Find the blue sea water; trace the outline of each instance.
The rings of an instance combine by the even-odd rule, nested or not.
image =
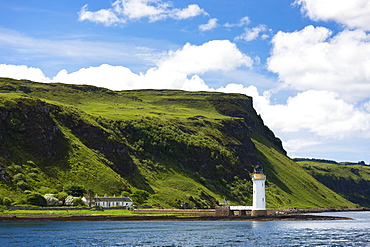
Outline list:
[[[0,246],[218,246],[351,246],[370,246],[370,212],[341,212],[339,213],[328,213],[324,215],[342,216],[354,218],[356,220],[322,221],[189,221],[158,221],[127,221],[112,221],[60,222],[20,222],[0,223]]]

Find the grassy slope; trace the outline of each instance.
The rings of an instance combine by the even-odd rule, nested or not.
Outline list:
[[[88,114],[82,117],[86,122],[95,122],[94,116],[101,122],[107,122],[120,120],[131,121],[152,118],[173,122],[177,126],[182,125],[197,132],[197,135],[188,135],[188,140],[196,144],[198,138],[201,143],[206,143],[213,146],[232,159],[225,148],[218,143],[220,140],[224,143],[238,142],[226,137],[217,129],[209,126],[221,124],[219,121],[233,118],[220,114],[206,98],[210,95],[222,95],[218,93],[190,92],[171,90],[139,90],[115,92],[100,88],[59,84],[43,84],[10,80],[0,78],[0,97],[13,99],[22,98],[30,98],[40,99],[59,106],[68,106],[66,111],[73,111],[73,106],[79,109]],[[105,190],[112,194],[129,183],[146,183],[154,193],[149,202],[153,204],[159,203],[163,206],[174,205],[174,201],[181,202],[186,201],[191,196],[197,196],[198,200],[206,199],[208,195],[220,200],[225,196],[220,191],[216,192],[196,177],[185,173],[170,161],[156,160],[144,160],[138,156],[132,158],[138,169],[141,179],[127,180],[123,179],[109,167],[103,157],[87,147],[66,128],[61,125],[61,129],[68,140],[70,151],[68,162],[71,166],[67,169],[55,167],[57,175],[50,180],[50,176],[43,171],[38,176],[39,183],[35,182],[35,186],[44,183],[50,188],[55,188],[52,184],[61,184],[77,180],[101,193]],[[273,148],[271,144],[261,136],[255,134],[253,141],[258,150],[258,157],[261,163],[265,167],[268,180],[268,188],[267,195],[268,207],[297,207],[301,208],[318,207],[354,206],[319,183],[288,158]],[[105,130],[114,135],[114,130],[100,124],[94,123],[100,128]],[[10,189],[3,189],[0,194],[4,196]],[[209,137],[217,137],[219,141],[215,142]],[[200,121],[208,124],[199,125]],[[32,160],[37,164],[37,157]],[[19,83],[23,86],[20,91]],[[28,166],[23,162],[24,167]]]
[[[348,207],[353,207],[356,205],[349,202],[334,192],[330,190],[322,184],[316,180],[304,170],[299,167],[295,162],[268,146],[268,145],[262,136],[254,136],[254,142],[259,152],[259,158],[267,176],[268,186],[267,184],[266,200],[271,207],[288,207],[294,204],[296,208]]]
[[[370,190],[370,166],[358,165],[346,165],[333,162],[313,161],[307,160],[296,162],[310,174],[327,186],[349,200],[350,200],[363,206],[370,207],[370,200],[369,196]]]

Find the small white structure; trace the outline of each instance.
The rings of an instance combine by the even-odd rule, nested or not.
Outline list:
[[[259,165],[257,165],[254,169],[254,175],[252,176],[253,188],[253,198],[252,215],[260,216],[261,215],[266,215],[266,209],[265,190],[265,186],[266,176],[265,176],[263,171],[263,167]]]
[[[93,199],[93,205],[101,207],[126,207],[131,208],[133,203],[132,199],[128,197],[109,197],[106,195],[103,197],[99,197],[97,194]],[[85,198],[81,199],[84,200],[86,204],[88,204],[88,200]]]
[[[251,211],[251,216],[263,216],[267,215],[266,207],[265,192],[265,185],[266,177],[263,171],[263,166],[257,165],[254,170],[252,177],[253,187],[253,206],[227,206],[223,205],[216,208],[216,215],[223,216],[233,215],[233,211],[239,211],[239,215],[246,215],[246,211]]]

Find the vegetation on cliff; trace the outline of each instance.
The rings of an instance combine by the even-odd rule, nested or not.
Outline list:
[[[342,196],[348,200],[364,207],[370,207],[370,166],[365,164],[363,161],[357,163],[343,162],[340,163],[333,161],[310,159],[294,159],[297,163],[316,179],[329,188]]]
[[[148,90],[116,91],[91,86],[37,83],[29,81],[0,78],[0,198],[7,198],[16,203],[24,203],[25,192],[48,194],[64,193],[67,185],[76,184],[97,194],[119,195],[144,190],[150,194],[147,204],[164,207],[179,207],[183,202],[194,208],[205,208],[214,207],[218,201],[230,200],[232,204],[250,205],[252,200],[252,185],[250,176],[256,164],[264,165],[267,177],[267,206],[275,208],[350,207],[354,205],[318,182],[303,169],[287,157],[280,140],[265,125],[253,108],[251,98],[245,95],[210,92],[189,92],[174,90]]]

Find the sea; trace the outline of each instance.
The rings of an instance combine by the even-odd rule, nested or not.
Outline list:
[[[321,213],[320,215],[351,217],[355,220],[306,221],[83,221],[67,222],[63,221],[43,222],[0,222],[0,246],[106,246],[210,246],[301,246],[370,246],[370,212],[335,212],[333,213]]]

